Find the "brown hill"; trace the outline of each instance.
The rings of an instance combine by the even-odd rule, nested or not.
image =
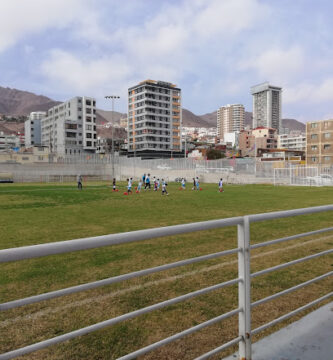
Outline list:
[[[42,95],[36,95],[30,92],[15,89],[0,87],[0,114],[17,117],[18,116],[26,116],[33,111],[45,111],[54,106],[60,103]],[[183,107],[182,112],[184,126],[193,127],[216,127],[217,113],[216,111],[202,115],[196,115]],[[106,111],[98,109],[97,112],[97,123],[98,125],[109,122],[114,122],[119,123],[120,118],[127,116],[119,112]],[[302,123],[294,119],[282,119],[282,126],[290,130],[296,130],[305,131],[305,125]],[[15,127],[15,122],[2,121],[1,124],[0,130],[9,133],[20,131],[23,132],[23,127],[22,126]],[[245,126],[252,125],[252,112],[245,112]]]
[[[183,126],[190,127],[210,127],[210,124],[204,119],[200,116],[196,115],[190,111],[184,108],[182,110],[182,122]]]
[[[60,103],[47,97],[40,95],[36,95],[32,93],[15,89],[0,87],[0,114],[12,116],[16,116],[29,115],[30,112],[35,111],[45,111]]]

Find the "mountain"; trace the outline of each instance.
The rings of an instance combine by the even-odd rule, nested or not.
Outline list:
[[[204,119],[200,116],[196,115],[190,111],[184,108],[182,110],[182,122],[183,126],[190,127],[210,127],[211,125]],[[216,119],[215,122],[216,124]]]
[[[41,95],[36,95],[30,92],[10,88],[0,87],[0,113],[9,117],[27,116],[31,111],[46,111],[50,108],[61,103]],[[197,115],[187,109],[183,108],[182,113],[183,125],[189,127],[216,127],[217,115],[217,111],[215,111],[201,115]],[[126,117],[126,114],[98,109],[97,110],[96,115],[97,125],[101,125],[108,122],[119,123],[120,118]],[[0,131],[4,131],[6,133],[11,133],[19,131],[24,133],[24,125],[21,120],[15,121],[0,121]],[[305,131],[305,124],[302,123],[294,119],[282,119],[282,126],[290,130],[296,130]],[[245,126],[252,125],[252,112],[245,112]]]
[[[32,93],[15,89],[0,87],[0,114],[8,115],[13,116],[25,116],[34,111],[46,111],[50,108],[60,103],[49,98],[41,95],[36,95]]]

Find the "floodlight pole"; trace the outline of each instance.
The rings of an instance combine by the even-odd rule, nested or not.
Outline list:
[[[114,127],[113,122],[114,104],[114,100],[120,98],[120,96],[114,95],[109,95],[104,97],[106,98],[104,99],[111,99],[112,101],[112,108],[111,117],[112,135],[112,139],[111,137],[112,143],[111,155],[112,161],[112,177],[115,177],[114,172]]]

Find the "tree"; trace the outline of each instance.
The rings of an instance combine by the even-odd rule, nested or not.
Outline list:
[[[222,152],[218,150],[214,149],[209,149],[207,152],[207,159],[209,160],[213,160],[220,159],[225,157],[225,154]]]

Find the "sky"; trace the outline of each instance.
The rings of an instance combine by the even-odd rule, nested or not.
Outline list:
[[[146,79],[160,80],[174,83],[182,89],[182,106],[197,114],[209,113],[226,104],[243,103],[247,111],[252,111],[251,86],[267,81],[283,88],[282,101],[282,118],[294,118],[303,122],[333,118],[333,1],[327,0],[121,0],[0,0],[0,86],[20,89],[47,96],[55,100],[64,101],[74,96],[92,96],[96,98],[98,108],[111,110],[111,102],[104,99],[104,95],[119,95],[120,99],[115,101],[115,111],[127,111],[127,89]]]

